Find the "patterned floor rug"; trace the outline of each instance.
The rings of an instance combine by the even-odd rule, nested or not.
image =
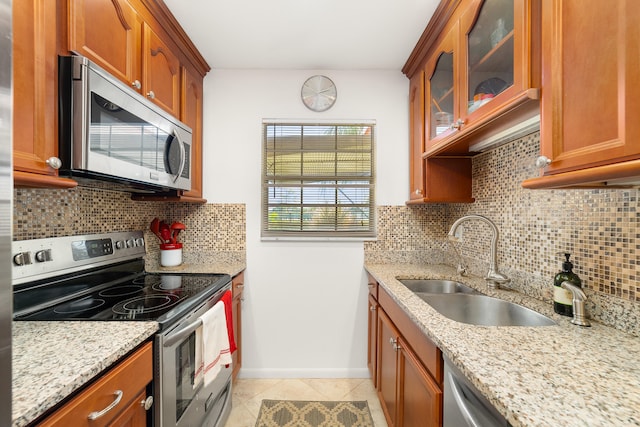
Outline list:
[[[281,400],[263,400],[255,427],[374,427],[367,401],[303,401]]]

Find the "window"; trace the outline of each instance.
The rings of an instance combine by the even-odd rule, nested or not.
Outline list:
[[[375,236],[374,165],[374,123],[341,123],[321,124],[281,123],[263,122],[262,227],[262,238],[355,237],[370,238]]]

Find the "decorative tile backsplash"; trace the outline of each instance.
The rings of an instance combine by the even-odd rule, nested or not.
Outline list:
[[[200,204],[165,202],[148,202],[132,201],[129,193],[93,188],[79,187],[70,190],[37,189],[19,188],[14,190],[14,217],[13,240],[23,240],[72,235],[101,233],[113,231],[144,230],[147,243],[147,252],[159,251],[158,240],[149,230],[151,220],[155,217],[171,222],[180,220],[187,227],[179,236],[185,247],[185,251],[194,250],[213,252],[219,251],[244,252],[246,248],[245,229],[245,204]]]
[[[426,262],[440,261],[455,266],[459,261],[452,245],[456,246],[465,264],[473,274],[483,276],[487,271],[489,263],[490,231],[486,225],[476,220],[462,224],[463,236],[461,243],[454,243],[445,238],[453,222],[464,215],[479,214],[490,218],[499,228],[497,261],[500,271],[513,279],[512,287],[521,292],[551,302],[553,277],[560,269],[564,251],[571,252],[575,271],[582,279],[589,301],[587,307],[590,315],[605,323],[637,332],[640,328],[640,189],[562,190],[529,190],[521,187],[522,180],[540,175],[534,163],[539,153],[539,134],[537,132],[473,157],[473,204],[458,204],[411,206],[382,206],[378,208],[378,242],[365,242],[365,259],[373,263],[385,257],[390,262],[403,262],[413,258],[408,253],[398,258],[397,251],[402,247],[416,252],[413,256]],[[442,250],[441,259],[436,253],[425,254],[426,250]]]

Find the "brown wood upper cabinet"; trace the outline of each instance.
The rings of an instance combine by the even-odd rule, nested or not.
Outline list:
[[[469,155],[469,146],[477,142],[539,113],[539,89],[540,83],[539,60],[540,51],[538,38],[539,8],[534,0],[451,0],[441,2],[433,17],[404,67],[403,72],[411,79],[420,72],[425,72],[424,104],[424,120],[425,146],[423,157]]]
[[[174,52],[178,49],[168,44],[166,35],[159,36],[149,23],[145,21],[142,14],[138,11],[144,6],[125,0],[69,0],[69,50],[90,59],[176,117],[180,115],[180,62]]]
[[[134,195],[133,199],[148,200],[206,202],[202,197],[202,127],[203,79],[210,68],[163,3],[149,0],[66,0],[68,4],[68,51],[87,57],[117,78],[192,128],[192,187],[190,191],[157,195]]]
[[[13,108],[13,156],[14,182],[15,186],[71,188],[77,186],[76,182],[70,179],[58,177],[56,160],[58,162],[57,105],[57,6],[55,1],[47,0],[34,0],[34,1],[14,3],[12,16],[13,34],[13,75],[14,85]]]
[[[462,157],[454,158],[422,158],[425,150],[425,74],[422,70],[411,77],[410,84],[409,108],[410,112],[410,199],[406,204],[419,204],[431,202],[473,202],[472,191],[472,166],[471,159]]]
[[[541,119],[541,157],[536,165],[543,167],[542,176],[524,181],[523,186],[527,188],[550,188],[640,184],[640,126],[637,119],[640,113],[640,58],[638,51],[640,44],[640,3],[636,0],[621,0],[613,2],[586,2],[579,0],[542,0],[543,77]]]

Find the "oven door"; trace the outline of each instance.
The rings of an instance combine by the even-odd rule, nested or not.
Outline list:
[[[167,331],[157,336],[158,362],[158,371],[155,387],[156,396],[160,396],[160,403],[156,408],[156,426],[162,427],[175,426],[179,427],[196,426],[217,427],[225,424],[231,409],[231,380],[232,366],[223,367],[214,381],[205,387],[202,381],[194,389],[196,340],[195,333],[200,324],[199,317],[216,304],[225,292],[231,288],[229,284]]]

